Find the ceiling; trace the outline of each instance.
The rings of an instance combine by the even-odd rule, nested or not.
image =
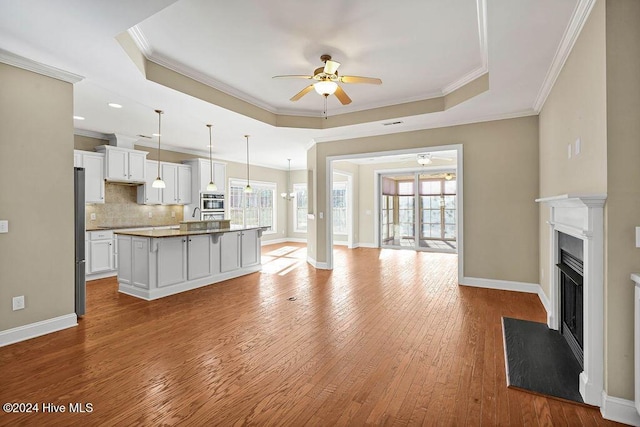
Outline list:
[[[290,157],[292,169],[306,168],[306,151],[310,144],[510,117],[537,114],[540,101],[567,44],[579,10],[584,0],[410,0],[392,3],[380,0],[326,0],[320,3],[302,0],[220,2],[208,0],[123,0],[101,1],[63,0],[1,0],[0,7],[0,49],[85,77],[74,85],[74,113],[86,119],[73,121],[77,131],[89,134],[118,134],[139,139],[142,145],[153,146],[155,140],[139,137],[157,132],[157,108],[164,110],[161,142],[171,148],[208,155],[208,122],[213,124],[214,158],[245,162],[245,134],[249,134],[252,163],[286,170]],[[323,129],[276,127],[147,80],[114,37],[127,31],[147,59],[213,87],[268,112],[281,115],[321,117],[324,99],[312,91],[296,103],[288,100],[310,82],[303,79],[271,79],[278,74],[312,74],[314,69],[323,65],[319,56],[326,53],[341,63],[339,74],[382,78],[383,85],[341,84],[353,102],[343,107],[334,96],[328,99],[328,116],[332,116],[443,96],[488,72],[489,90],[445,111],[386,118],[382,120]],[[108,107],[109,101],[124,105],[121,110]],[[383,126],[383,122],[402,122],[392,126]]]

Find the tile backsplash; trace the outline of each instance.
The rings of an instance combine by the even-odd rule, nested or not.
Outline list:
[[[137,204],[137,186],[115,184],[106,182],[105,187],[105,204],[86,204],[85,219],[87,228],[98,227],[139,226],[151,226],[176,225],[183,220],[183,206],[175,205],[143,205]],[[91,214],[95,214],[95,220],[91,220]]]

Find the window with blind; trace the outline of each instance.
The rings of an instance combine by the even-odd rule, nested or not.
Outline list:
[[[293,205],[293,218],[294,232],[307,232],[307,214],[308,210],[307,189],[307,184],[294,184],[293,187],[294,194]]]
[[[347,222],[347,182],[334,182],[332,192],[332,205],[333,227],[333,234],[342,234],[346,235],[348,233]]]
[[[246,185],[246,181],[236,180],[231,180],[228,201],[231,224],[248,227],[259,226],[266,226],[271,228],[264,233],[276,233],[276,206],[275,201],[276,183],[251,181],[252,193],[245,193],[244,189]]]

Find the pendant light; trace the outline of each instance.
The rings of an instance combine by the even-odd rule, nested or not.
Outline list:
[[[290,176],[291,170],[290,165],[291,159],[287,159],[288,161],[288,167],[287,184],[286,191],[280,194],[283,199],[290,201],[294,198],[295,194],[292,190],[290,192]]]
[[[246,139],[247,155],[247,185],[244,190],[245,193],[252,193],[253,191],[249,183],[249,135],[244,135]]]
[[[152,184],[152,188],[166,188],[165,182],[161,179],[160,168],[160,156],[161,134],[161,115],[163,114],[163,110],[154,110],[158,115],[158,141],[157,162],[158,164],[157,177]]]
[[[217,191],[217,185],[214,183],[213,178],[213,173],[212,152],[212,144],[211,129],[212,125],[210,124],[205,125],[209,128],[209,149],[210,171],[210,181],[206,188],[207,191]]]

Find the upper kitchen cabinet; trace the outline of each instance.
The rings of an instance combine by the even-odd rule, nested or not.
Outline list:
[[[185,160],[181,163],[191,166],[192,175],[191,182],[191,192],[192,204],[198,201],[200,196],[200,192],[205,191],[207,186],[211,180],[211,161],[200,158]],[[225,193],[226,164],[222,163],[213,162],[213,181],[217,187],[217,192]]]
[[[155,180],[157,175],[158,165],[158,161],[146,160],[146,175],[145,184],[137,187],[137,204],[154,205],[162,204],[162,190],[157,188],[153,188],[152,185]]]
[[[96,147],[96,151],[100,152],[105,154],[105,180],[110,181],[140,183],[145,183],[146,159],[148,152],[111,146],[104,145]]]
[[[172,163],[161,162],[161,176],[166,186],[161,192],[162,198],[162,204],[166,204],[173,205],[178,204],[183,205],[191,203],[191,187],[192,173],[191,166]]]
[[[93,152],[74,150],[74,167],[83,167],[85,170],[85,203],[105,203],[104,164],[104,154]]]

